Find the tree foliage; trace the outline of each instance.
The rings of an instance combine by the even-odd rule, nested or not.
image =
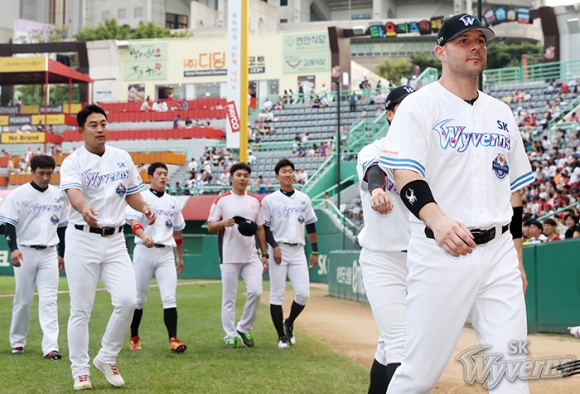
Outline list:
[[[402,75],[410,76],[412,72],[413,66],[408,59],[403,58],[397,59],[386,58],[380,63],[376,67],[376,73],[380,76],[388,80],[397,85],[399,84],[399,81]]]
[[[146,22],[140,21],[137,27],[133,29],[128,24],[120,25],[114,17],[103,21],[95,28],[86,28],[75,35],[75,39],[82,42],[86,41],[109,40],[126,40],[137,39],[160,38],[183,37],[191,36],[191,32],[187,30],[173,33],[170,29],[156,25],[153,21]]]
[[[13,42],[18,44],[19,43],[25,44],[26,43],[46,43],[59,42],[64,40],[66,36],[68,30],[68,26],[58,27],[54,26],[50,26],[43,29],[31,29],[27,35],[23,35],[16,38]]]

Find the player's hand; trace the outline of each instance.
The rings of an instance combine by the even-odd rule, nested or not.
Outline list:
[[[263,271],[264,273],[268,272],[269,268],[269,261],[267,257],[263,256],[262,257],[261,259],[263,267]]]
[[[148,223],[149,225],[153,225],[154,224],[156,219],[156,215],[155,210],[150,207],[151,206],[146,205],[142,210],[142,212],[146,217],[149,221]]]
[[[143,240],[143,244],[148,248],[152,248],[155,244],[155,242],[151,237],[144,233],[143,234],[141,238]]]
[[[273,249],[273,254],[274,260],[276,264],[281,264],[282,260],[282,256],[281,249],[278,245],[277,247]]]
[[[440,216],[432,229],[436,240],[438,243],[446,252],[454,257],[465,256],[473,252],[473,250],[476,246],[471,233],[464,224],[444,216]]]
[[[391,212],[393,207],[389,194],[385,191],[379,188],[372,190],[372,193],[370,201],[371,207],[372,209],[381,214],[387,214]]]
[[[182,271],[184,267],[184,264],[183,259],[178,257],[177,259],[177,263],[176,270],[177,274],[180,274]]]
[[[81,213],[82,213],[83,219],[89,226],[94,227],[98,227],[98,223],[97,218],[98,214],[96,210],[92,207],[87,205],[83,210]]]
[[[20,267],[21,265],[21,261],[23,261],[23,257],[21,251],[17,249],[15,249],[15,250],[11,252],[11,262],[14,267]]]
[[[231,227],[235,224],[235,220],[233,218],[230,218],[223,220],[222,223],[224,227]]]
[[[310,263],[309,268],[314,268],[318,263],[318,258],[319,258],[318,254],[311,254],[310,257]]]
[[[58,257],[58,269],[59,271],[63,269],[65,265],[65,262],[63,257],[59,256]]]

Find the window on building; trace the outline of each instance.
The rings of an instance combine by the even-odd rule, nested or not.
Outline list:
[[[103,11],[102,14],[102,20],[106,20],[110,18],[110,11]]]
[[[283,24],[284,23],[288,23],[288,19],[284,18],[285,19],[281,19],[280,18],[279,23]]]
[[[138,7],[134,8],[134,17],[137,18],[142,18],[143,16],[143,8],[141,7]]]
[[[121,20],[126,19],[126,9],[119,9],[118,12],[118,20]]]
[[[288,0],[280,0],[280,6],[288,6]]]
[[[189,27],[188,22],[188,16],[186,15],[180,15],[176,14],[166,13],[166,27],[170,29],[186,29]]]

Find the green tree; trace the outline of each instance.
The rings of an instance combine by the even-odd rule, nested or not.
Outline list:
[[[522,54],[528,55],[528,65],[537,64],[542,57],[543,52],[543,48],[542,46],[529,43],[513,44],[503,44],[495,42],[491,42],[488,46],[488,56],[487,69],[496,69],[510,67],[522,67],[521,58]]]
[[[430,55],[426,53],[415,54],[410,56],[410,61],[414,67],[415,65],[419,66],[421,72],[422,72],[429,67],[437,69],[440,76],[442,69],[441,62],[438,58],[433,55]]]
[[[119,40],[158,38],[185,37],[191,36],[191,32],[186,30],[173,33],[170,29],[156,25],[154,22],[146,22],[140,21],[137,27],[133,30],[128,24],[119,25],[116,19],[112,18],[104,21],[95,28],[86,28],[75,35],[75,39],[82,42],[87,41],[106,40],[110,40],[114,39]]]
[[[402,75],[410,76],[412,72],[413,66],[408,60],[404,58],[398,59],[394,59],[386,58],[378,64],[375,68],[377,74],[386,79],[391,81],[397,85]]]

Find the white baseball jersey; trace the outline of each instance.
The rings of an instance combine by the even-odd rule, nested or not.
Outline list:
[[[175,198],[165,193],[160,198],[150,190],[142,192],[144,200],[156,213],[156,220],[153,225],[149,225],[145,215],[135,210],[128,205],[126,209],[125,216],[126,221],[130,224],[132,219],[139,221],[143,227],[146,234],[154,240],[158,244],[175,247],[176,245],[173,235],[173,231],[182,231],[185,227],[185,222],[180,207]],[[135,237],[135,244],[143,244],[142,238]]]
[[[17,231],[17,239],[18,245],[42,245],[51,246],[56,245],[60,242],[55,228],[67,226],[68,202],[60,200],[60,193],[59,189],[51,185],[43,192],[37,191],[29,182],[15,189],[7,198],[0,212],[0,220],[15,226]]]
[[[89,152],[84,146],[78,149],[65,159],[61,166],[61,184],[62,198],[66,199],[66,190],[72,188],[81,190],[86,203],[98,212],[97,220],[99,227],[117,227],[124,224],[124,214],[126,206],[125,196],[139,192],[143,187],[141,178],[130,156],[126,151],[107,145],[104,154],[100,156]],[[86,225],[81,213],[74,209],[70,209],[69,222],[73,224]]]
[[[359,244],[365,249],[375,252],[394,252],[406,250],[408,245],[410,235],[409,212],[399,197],[394,181],[386,174],[384,175],[385,189],[388,193],[393,205],[392,211],[385,215],[379,213],[373,210],[370,205],[371,196],[368,189],[368,183],[365,179],[366,173],[372,164],[378,163],[381,153],[381,149],[384,138],[366,146],[359,152],[358,156],[357,171],[359,179],[359,185],[365,225],[358,236]]]
[[[289,197],[285,195],[279,190],[265,196],[262,202],[262,211],[266,225],[269,226],[273,236],[277,243],[285,243],[305,245],[305,241],[304,226],[316,222],[317,218],[311,204],[310,198],[304,193],[297,190]]]
[[[243,196],[237,195],[230,191],[216,198],[211,207],[208,222],[216,222],[236,216],[240,216],[253,221],[259,226],[264,225],[264,220],[260,210],[261,206],[260,200],[256,196],[247,193]],[[254,236],[248,237],[239,233],[237,223],[230,227],[224,227],[218,234],[220,257],[221,263],[247,263],[255,261],[259,261],[256,246],[256,241]]]
[[[510,202],[511,194],[531,183],[534,179],[515,119],[508,106],[480,91],[479,97],[472,106],[436,82],[425,87],[405,99],[401,104],[386,137],[380,161],[381,168],[406,169],[417,172],[428,182],[434,197],[443,212],[449,217],[463,223],[469,228],[487,228],[510,223],[513,212]],[[411,216],[411,222],[422,223],[415,216]],[[403,197],[412,200],[416,197],[411,193]]]

